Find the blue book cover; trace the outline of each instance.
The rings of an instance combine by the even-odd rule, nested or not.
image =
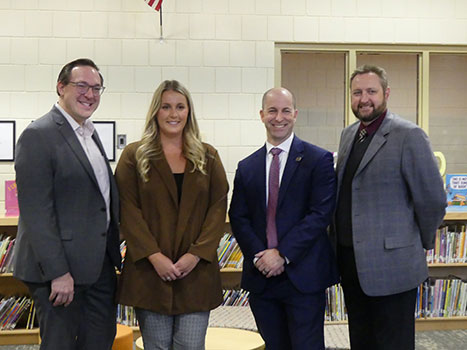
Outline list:
[[[448,202],[447,212],[467,212],[467,174],[446,174],[446,182],[447,204]]]

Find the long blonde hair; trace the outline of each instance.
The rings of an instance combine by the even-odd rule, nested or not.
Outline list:
[[[191,96],[188,90],[176,80],[166,80],[160,84],[154,93],[146,118],[145,126],[140,146],[136,150],[137,169],[143,181],[149,182],[150,160],[162,157],[163,153],[162,145],[160,139],[159,126],[157,122],[157,115],[161,106],[162,96],[165,91],[174,91],[184,95],[187,101],[189,111],[187,121],[182,134],[183,141],[182,152],[186,159],[190,161],[193,165],[192,173],[197,170],[206,175],[205,167],[206,159],[205,150],[202,143]]]

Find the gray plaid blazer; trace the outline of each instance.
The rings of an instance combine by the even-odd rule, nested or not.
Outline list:
[[[432,249],[436,230],[442,222],[445,212],[446,198],[441,177],[427,136],[421,128],[388,111],[384,121],[375,134],[355,174],[352,184],[352,221],[353,243],[359,280],[363,291],[369,296],[381,296],[399,293],[416,287],[427,278],[428,273],[424,249]],[[343,130],[338,153],[337,169],[339,194],[346,165],[360,121],[356,122]],[[331,232],[335,241],[336,232]]]

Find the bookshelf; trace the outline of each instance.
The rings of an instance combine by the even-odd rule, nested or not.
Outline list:
[[[39,328],[33,329],[24,329],[4,330],[0,330],[0,345],[10,345],[33,344],[38,344],[40,339],[39,334]],[[28,295],[29,293],[28,288],[20,281],[13,277],[12,273],[0,273],[0,294],[8,296],[13,295]],[[17,229],[18,219],[17,217],[8,217],[0,216],[0,235],[2,234],[15,237]]]
[[[467,329],[467,316],[458,316],[454,317],[422,318],[416,320],[416,330],[440,330]],[[39,344],[39,331],[37,328],[30,330],[20,329],[0,331],[0,345],[33,344]],[[440,278],[454,275],[463,279],[467,279],[467,263],[435,263],[429,265],[430,276]],[[10,272],[5,274],[0,274],[0,294],[7,295],[24,295],[28,294],[27,287],[21,282],[15,279]],[[238,268],[223,268],[221,271],[222,284],[225,289],[240,289],[241,274],[242,270]],[[16,236],[18,220],[16,217],[8,217],[0,216],[0,234],[5,234],[11,236]],[[458,223],[467,223],[467,213],[447,213],[445,217],[445,224]],[[346,321],[330,321],[326,324],[342,324]],[[140,334],[138,327],[132,327],[136,336]],[[226,223],[226,231],[229,232],[230,228],[228,223]]]

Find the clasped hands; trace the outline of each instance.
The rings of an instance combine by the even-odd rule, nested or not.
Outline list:
[[[151,255],[148,258],[151,263],[159,276],[162,280],[168,282],[183,278],[187,276],[196,266],[200,259],[199,257],[189,253],[184,254],[177,262],[173,263],[171,259],[159,252]]]
[[[285,259],[280,255],[279,251],[275,248],[270,248],[272,249],[268,249],[258,252],[255,256],[254,263],[256,268],[267,278],[268,278],[280,275],[285,269]]]

